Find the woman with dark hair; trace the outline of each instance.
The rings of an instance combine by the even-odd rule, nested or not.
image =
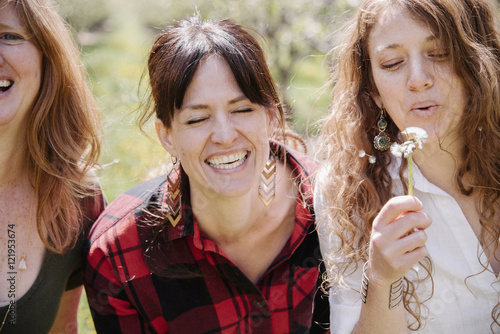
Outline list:
[[[429,333],[499,333],[500,206],[500,45],[497,8],[488,0],[367,0],[362,3],[345,33],[346,41],[338,48],[332,96],[332,109],[324,124],[322,142],[325,161],[318,176],[316,206],[322,251],[325,258],[330,281],[331,322],[337,333],[402,333],[411,330]],[[417,147],[416,151],[406,150],[408,160],[390,153],[390,142],[405,146],[409,143]],[[408,131],[422,136],[423,142],[407,135]],[[413,196],[407,195],[414,184]]]
[[[76,45],[71,38],[62,19],[54,10],[51,3],[45,0],[8,0],[0,2],[0,221],[4,222],[0,246],[3,253],[0,286],[0,332],[5,333],[48,333],[51,329],[55,332],[77,332],[77,312],[82,289],[81,254],[84,237],[104,206],[102,195],[91,169],[96,165],[100,149],[100,115],[86,81]]]
[[[318,238],[315,230],[309,173],[314,164],[302,154],[288,148],[274,139],[286,138],[284,112],[274,83],[268,70],[262,49],[249,31],[228,20],[203,22],[197,16],[166,28],[158,37],[151,50],[148,65],[151,88],[149,103],[141,119],[141,125],[155,116],[158,138],[173,160],[172,172],[142,184],[119,197],[98,220],[90,235],[90,246],[85,276],[87,293],[97,332],[152,333],[197,333],[219,332],[304,333],[323,331],[313,318],[313,311],[328,318],[328,303],[315,298],[321,279]]]

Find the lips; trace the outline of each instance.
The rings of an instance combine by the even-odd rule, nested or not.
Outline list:
[[[3,92],[7,91],[13,85],[13,81],[9,80],[0,80],[0,91]]]
[[[410,109],[412,113],[413,113],[419,117],[427,118],[432,116],[436,113],[440,106],[439,104],[433,101],[427,101],[425,102],[421,102],[413,104]]]
[[[427,107],[413,108],[411,109],[413,110],[418,110],[425,111],[429,110],[434,106],[425,106]]]
[[[212,157],[206,160],[206,161],[211,167],[219,169],[230,169],[235,168],[239,166],[244,163],[248,156],[248,152],[244,151],[227,155],[220,155]]]

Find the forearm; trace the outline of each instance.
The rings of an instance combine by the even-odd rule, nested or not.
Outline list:
[[[392,310],[389,308],[390,290],[390,284],[378,284],[372,281],[369,283],[368,294],[365,302],[362,306],[359,320],[353,332],[355,334],[366,333],[375,334],[379,333],[383,334],[392,333],[406,333],[408,332],[403,303],[400,304]]]
[[[412,196],[401,196],[390,199],[382,209],[375,219],[373,224],[369,248],[369,258],[363,269],[364,273],[361,291],[365,290],[366,297],[362,306],[359,320],[353,333],[404,333],[408,331],[402,299],[403,295],[403,278],[410,268],[424,258],[427,252],[425,246],[427,238],[425,230],[431,223],[430,217],[422,211],[422,203]]]
[[[55,334],[62,333],[78,333],[77,313],[83,286],[81,286],[74,289],[65,292],[62,297],[56,319],[54,323],[50,332]]]

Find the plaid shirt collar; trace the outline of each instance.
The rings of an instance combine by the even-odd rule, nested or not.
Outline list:
[[[314,216],[312,200],[312,187],[310,178],[306,170],[312,173],[315,168],[315,164],[309,157],[285,147],[287,160],[296,176],[296,181],[300,186],[299,194],[296,206],[296,218],[290,244],[294,248],[290,249],[284,248],[277,259],[283,260],[289,257],[298,246],[314,224]],[[206,237],[200,230],[189,203],[183,203],[181,218],[175,227],[167,221],[166,224],[166,231],[160,231],[160,238],[166,238],[168,243],[180,239],[192,236],[194,245],[201,250],[208,251],[223,255],[222,250],[211,240]],[[151,247],[152,243],[146,240],[159,240],[155,237],[151,237],[157,232],[153,232],[155,228],[148,225],[144,225],[139,228],[139,234],[148,266],[152,272],[159,274],[168,264],[162,262],[163,256],[158,256]],[[156,195],[165,203],[165,196],[167,196],[166,183],[161,193]],[[271,145],[278,146],[278,143],[271,141]],[[182,189],[187,194],[188,189]],[[302,163],[307,163],[307,166],[303,166]],[[155,242],[156,246],[161,243]]]
[[[312,201],[312,186],[306,170],[296,158],[295,156],[301,153],[295,152],[288,148],[286,148],[287,156],[287,163],[290,163],[293,171],[297,178],[297,184],[300,184],[299,198],[297,202],[297,210],[306,209],[308,214],[313,214]],[[168,223],[168,231],[167,233],[169,242],[170,241],[192,235],[199,239],[201,233],[199,229],[191,208],[189,204],[183,203],[182,212],[182,216],[178,224],[175,227]],[[165,196],[168,196],[166,191],[162,194],[163,198],[163,202],[165,202]],[[278,145],[276,142],[272,141],[271,145]],[[304,228],[309,229],[309,224]]]

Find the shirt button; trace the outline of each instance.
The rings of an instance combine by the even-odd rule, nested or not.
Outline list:
[[[257,302],[257,306],[261,308],[265,307],[267,304],[265,300],[261,300]]]

